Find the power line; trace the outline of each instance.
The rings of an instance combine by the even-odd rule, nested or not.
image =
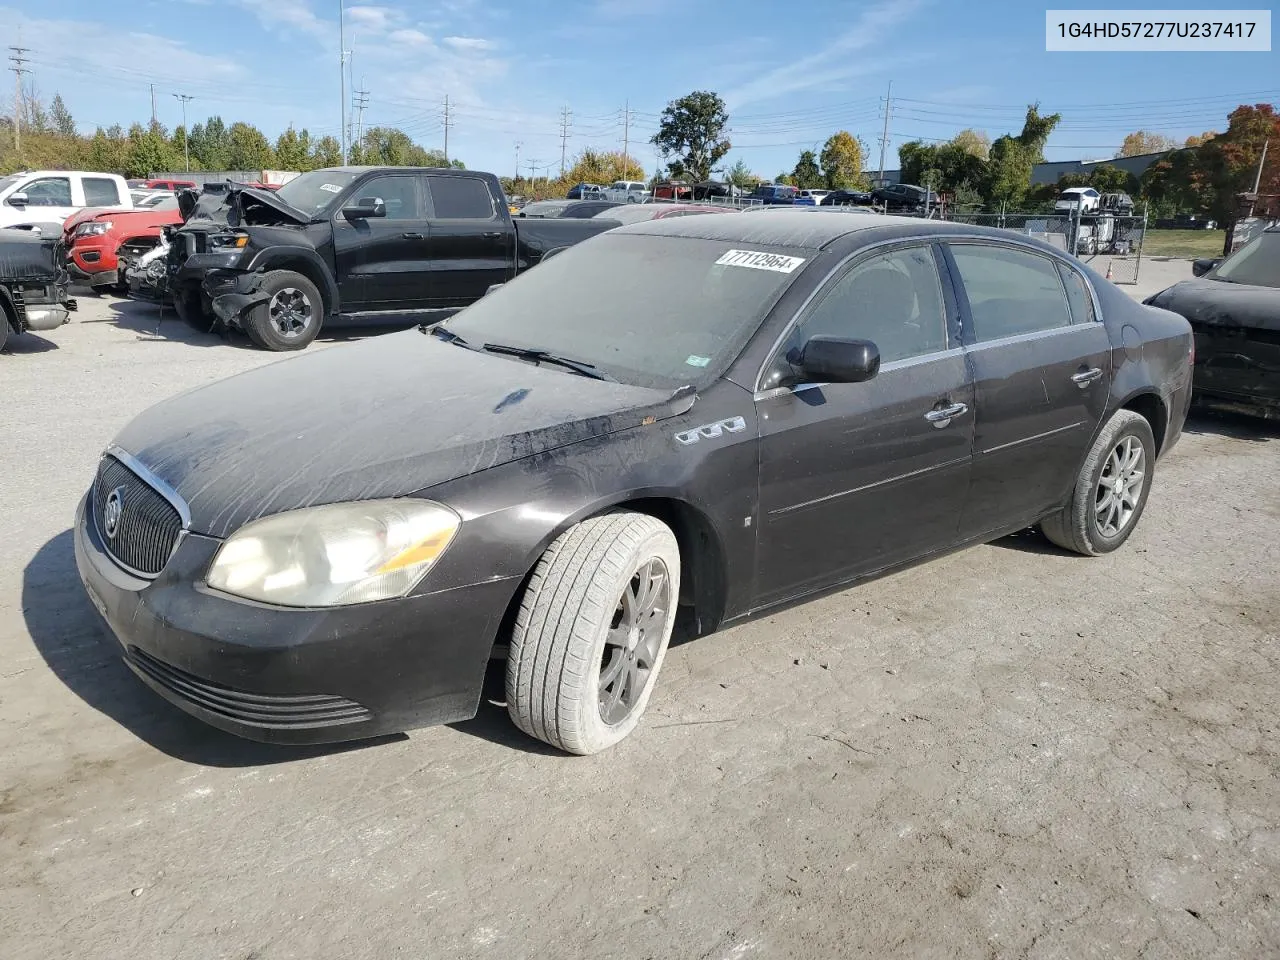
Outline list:
[[[32,73],[23,66],[30,61],[22,55],[30,51],[30,48],[18,46],[9,46],[12,53],[8,58],[14,65],[10,68],[15,74],[14,116],[15,148],[20,155],[21,147],[21,116],[24,111],[24,103],[22,93],[22,75]]]
[[[362,144],[364,139],[364,114],[369,102],[369,91],[362,89],[353,91],[353,109],[356,114],[355,128],[356,132],[355,144]],[[362,87],[365,79],[362,76]]]
[[[450,105],[449,96],[447,93],[444,98],[443,118],[444,140],[443,152],[446,165],[449,163],[448,156],[449,151],[448,146],[449,132],[452,122],[450,111]]]
[[[629,105],[629,97],[624,105],[623,124],[624,122],[623,141],[623,169],[624,175],[629,166],[629,147],[630,129],[632,118],[632,111]]]
[[[565,165],[567,141],[569,134],[569,125],[571,112],[567,104],[561,111],[561,120],[560,133],[561,145],[560,174],[562,178],[565,170]]]

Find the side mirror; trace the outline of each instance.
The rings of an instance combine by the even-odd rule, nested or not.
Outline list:
[[[1192,270],[1195,277],[1203,276],[1215,268],[1222,262],[1222,258],[1199,258],[1193,261]]]
[[[16,192],[9,197],[6,202],[10,205],[16,207],[25,207],[29,202],[28,195],[24,192]]]
[[[386,204],[382,199],[368,198],[361,198],[356,204],[342,208],[342,215],[349,221],[372,218],[386,218]]]
[[[880,355],[878,347],[872,341],[819,335],[809,339],[799,351],[794,350],[786,357],[795,373],[782,384],[787,386],[803,383],[853,383],[866,381],[876,376],[880,367]]]

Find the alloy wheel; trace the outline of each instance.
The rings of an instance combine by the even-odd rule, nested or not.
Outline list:
[[[652,558],[641,564],[624,589],[613,616],[600,663],[599,698],[600,717],[606,724],[615,725],[626,719],[637,706],[653,674],[654,666],[662,646],[667,613],[671,600],[669,574],[662,559]]]
[[[1126,436],[1119,441],[1108,456],[1098,482],[1095,499],[1095,516],[1099,532],[1105,537],[1114,538],[1128,527],[1136,513],[1145,484],[1145,450],[1140,440],[1133,436]]]
[[[313,319],[312,305],[307,295],[297,288],[286,287],[273,294],[269,303],[268,311],[271,322],[282,337],[292,339],[302,335],[309,327]]]

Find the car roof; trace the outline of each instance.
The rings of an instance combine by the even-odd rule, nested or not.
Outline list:
[[[662,218],[624,226],[612,232],[619,233],[675,236],[700,239],[821,249],[833,241],[857,232],[878,227],[895,226],[903,228],[905,234],[934,232],[941,222],[902,217],[878,216],[870,217],[840,216],[817,217],[807,210],[788,210],[765,217],[739,216],[695,216]]]

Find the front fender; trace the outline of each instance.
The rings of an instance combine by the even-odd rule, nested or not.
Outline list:
[[[243,269],[252,272],[289,269],[302,274],[316,284],[325,302],[327,310],[330,314],[339,312],[339,293],[332,269],[314,248],[290,245],[273,245],[258,249]]]

